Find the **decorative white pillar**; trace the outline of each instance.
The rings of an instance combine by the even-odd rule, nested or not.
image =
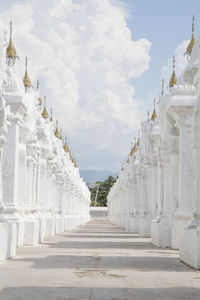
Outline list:
[[[151,220],[150,205],[150,201],[149,201],[151,193],[151,186],[150,182],[151,178],[151,171],[148,163],[144,163],[143,166],[143,182],[142,187],[143,191],[142,196],[141,202],[142,200],[141,214],[141,218],[139,226],[139,233],[141,237],[150,237],[151,235]]]
[[[7,138],[7,142],[4,146],[4,152],[2,166],[3,164],[2,170],[3,192],[3,196],[4,208],[3,212],[7,219],[9,223],[14,224],[12,225],[13,233],[10,233],[12,239],[19,242],[17,244],[21,244],[23,232],[22,228],[23,228],[22,221],[20,213],[20,208],[18,194],[18,188],[19,180],[18,176],[19,154],[19,120],[15,119],[9,121],[11,124],[9,128]],[[15,256],[16,243],[15,246],[9,256]]]
[[[183,87],[177,87],[173,89],[168,109],[168,113],[171,118],[175,121],[175,125],[179,130],[179,184],[178,201],[178,205],[177,210],[173,213],[172,220],[172,235],[173,247],[179,249],[179,241],[181,230],[185,227],[187,227],[189,223],[192,219],[192,202],[194,187],[192,151],[191,129],[194,109],[194,105],[196,98],[196,92],[194,88],[189,86],[185,86]]]

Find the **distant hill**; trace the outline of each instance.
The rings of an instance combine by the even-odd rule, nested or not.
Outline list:
[[[105,170],[104,171],[88,170],[80,170],[80,174],[84,181],[91,185],[92,185],[98,181],[103,181],[109,177],[110,176],[116,177],[118,175],[117,173]]]

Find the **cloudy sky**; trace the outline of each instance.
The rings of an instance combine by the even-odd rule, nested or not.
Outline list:
[[[162,75],[167,81],[171,71],[171,58],[175,53],[177,57],[177,73],[180,73],[187,62],[183,55],[191,35],[191,21],[193,13],[199,19],[199,0],[175,0],[162,1],[158,0],[64,0],[0,0],[0,28],[1,40],[5,30],[9,29],[9,21],[13,20],[14,34],[13,38],[20,60],[16,67],[19,74],[23,77],[25,55],[29,57],[29,72],[31,80],[34,84],[38,78],[41,83],[40,88],[41,96],[46,94],[48,109],[53,108],[54,119],[58,119],[64,133],[68,138],[72,148],[76,155],[80,169],[112,170],[118,171],[124,158],[130,149],[130,145],[139,128],[141,120],[146,117],[146,113],[148,109],[152,110],[153,98],[159,95]],[[196,33],[199,28],[199,20],[196,25]]]

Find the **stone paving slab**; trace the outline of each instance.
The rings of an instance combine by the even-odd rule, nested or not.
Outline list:
[[[0,263],[0,300],[47,300],[131,300],[167,300],[189,299],[200,300],[200,273],[185,265],[178,260],[178,251],[167,249],[160,249],[150,244],[150,240],[122,230],[112,225],[107,222],[95,221],[84,226],[75,231],[58,236],[46,239],[45,243],[37,247],[25,247],[18,249],[17,257],[4,263]]]

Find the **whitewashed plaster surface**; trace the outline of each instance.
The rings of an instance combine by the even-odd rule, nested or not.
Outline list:
[[[187,66],[177,83],[168,91],[161,94],[159,98],[158,109],[158,115],[156,119],[142,122],[141,125],[140,143],[134,154],[130,155],[128,159],[123,165],[118,178],[115,184],[112,188],[108,196],[108,214],[111,222],[129,230],[135,233],[139,233],[143,237],[151,237],[153,244],[159,247],[169,247],[180,250],[180,259],[186,263],[196,268],[200,268],[200,89],[200,39],[198,39],[195,44]]]

